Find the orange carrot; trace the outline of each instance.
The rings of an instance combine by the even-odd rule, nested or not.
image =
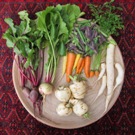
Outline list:
[[[91,60],[90,56],[86,56],[85,59],[84,71],[87,78],[89,78],[90,66]]]
[[[68,76],[72,74],[72,72],[73,68],[76,56],[77,55],[71,52],[68,52],[67,57],[67,61],[66,74],[66,78],[67,82],[70,82],[70,77]]]
[[[95,73],[95,72],[91,70],[90,73],[90,77],[93,77]]]
[[[97,69],[95,72],[96,77],[97,76],[99,76],[99,71]]]
[[[84,58],[82,57],[81,57],[78,62],[77,65],[76,70],[76,74],[80,73],[79,72],[79,70],[82,64]]]
[[[83,58],[83,60],[80,68],[78,71],[79,75],[81,73],[84,67],[85,62]]]

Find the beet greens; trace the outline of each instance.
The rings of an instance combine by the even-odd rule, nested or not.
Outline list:
[[[43,50],[45,47],[44,43],[43,45],[44,38],[41,32],[37,30],[36,26],[36,22],[28,17],[28,15],[27,11],[23,10],[25,11],[21,11],[17,14],[19,15],[21,21],[19,25],[16,25],[14,24],[12,19],[10,18],[6,18],[5,21],[10,27],[8,29],[3,35],[3,38],[6,39],[6,43],[9,48],[13,48],[13,57],[15,60],[17,65],[20,72],[21,84],[22,87],[25,87],[25,85],[29,80],[30,82],[32,87],[36,87],[38,86],[42,76],[43,62]],[[15,58],[14,54],[15,55],[16,53],[17,57]]]

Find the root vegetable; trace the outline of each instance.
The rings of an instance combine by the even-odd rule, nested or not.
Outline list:
[[[30,90],[26,87],[24,87],[22,91],[25,96],[28,97],[29,97],[30,93]]]
[[[77,64],[76,70],[76,74],[79,74],[79,71],[83,63],[84,59],[83,57],[80,57]]]
[[[73,68],[74,69],[75,69],[79,60],[81,56],[80,54],[77,54]]]
[[[73,104],[73,112],[78,116],[86,116],[87,113],[88,115],[88,108],[87,104],[80,100],[75,99],[71,99],[70,102],[71,103]]]
[[[95,99],[94,98],[94,103],[96,101],[98,97],[102,95],[106,87],[106,83],[107,79],[106,80],[106,76],[105,74],[102,78],[102,83],[97,95]]]
[[[85,59],[84,71],[87,78],[89,78],[90,68],[91,61],[91,57],[90,56],[86,56]]]
[[[68,52],[67,57],[67,61],[66,74],[66,78],[67,82],[70,82],[70,77],[69,77],[72,73],[73,68],[76,56],[77,55],[71,52]]]
[[[101,79],[103,76],[105,72],[106,66],[105,62],[104,64],[103,62],[101,65],[101,70],[98,78],[97,81]]]
[[[72,83],[69,87],[72,92],[73,97],[77,99],[83,99],[86,93],[86,82],[84,81],[73,81],[73,85]]]
[[[53,86],[51,84],[47,83],[42,83],[41,85],[40,83],[39,89],[39,93],[42,95],[47,95],[52,93]]]
[[[70,103],[66,104],[68,103],[60,103],[56,109],[57,114],[60,116],[67,116],[71,114],[72,113],[72,109],[69,104]]]
[[[30,92],[29,97],[33,104],[34,103],[37,101],[38,97],[39,96],[38,91],[37,91],[34,89]]]
[[[65,56],[63,56],[63,66],[62,73],[64,76],[66,69],[67,57],[67,55]]]
[[[107,110],[108,106],[109,103],[111,99],[114,86],[114,55],[115,45],[111,44],[109,44],[107,50],[106,63],[107,77],[107,94],[105,106],[105,112]]]
[[[85,63],[84,61],[83,61],[80,68],[78,72],[80,74],[82,71],[84,67]]]
[[[67,102],[70,98],[71,96],[71,92],[69,88],[67,87],[61,87],[63,86],[59,87],[55,92],[55,95],[58,100],[63,102]]]
[[[94,76],[95,72],[91,70],[90,73],[89,77],[90,75],[90,78]]]
[[[47,95],[51,94],[53,90],[53,86],[51,84],[47,83],[43,83],[41,84],[40,84],[39,88],[39,92],[42,96],[43,98],[43,104],[45,104],[45,100],[46,96]]]
[[[116,79],[116,83],[113,90],[114,91],[117,87],[118,86],[122,83],[124,76],[124,71],[122,67],[118,62],[117,64],[116,62],[115,67],[117,70],[118,75],[117,75]]]

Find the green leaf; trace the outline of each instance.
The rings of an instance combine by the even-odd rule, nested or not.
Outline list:
[[[66,54],[66,48],[65,44],[61,43],[59,49],[59,55],[61,56],[65,56]]]
[[[21,20],[22,25],[26,26],[25,27],[25,29],[22,34],[25,34],[31,31],[30,22],[30,18],[29,20],[28,14],[26,10],[22,10],[24,11],[20,11],[18,14],[19,16],[22,21]]]
[[[10,27],[12,31],[13,35],[15,35],[16,31],[16,27],[15,29],[13,21],[11,18],[5,18],[4,20]]]
[[[14,38],[11,34],[6,32],[6,33],[3,34],[3,39],[6,39],[6,43],[9,48],[13,48],[15,43],[15,39],[17,38]]]

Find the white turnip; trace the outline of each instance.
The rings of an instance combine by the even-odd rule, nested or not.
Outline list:
[[[41,85],[40,83],[39,89],[39,93],[42,95],[48,95],[52,93],[53,87],[51,84],[47,83],[42,83]]]
[[[59,116],[68,116],[72,113],[72,109],[69,104],[70,103],[61,103],[57,106],[56,111]]]
[[[71,103],[73,104],[73,112],[78,116],[84,116],[85,117],[89,115],[87,115],[88,113],[88,108],[87,104],[80,100],[75,99],[71,99],[70,102]]]
[[[66,102],[70,99],[71,95],[71,90],[67,87],[60,86],[55,92],[55,95],[58,100],[64,102]]]
[[[72,83],[69,87],[71,90],[74,98],[79,99],[83,99],[85,95],[87,90],[86,87],[86,81],[73,81],[73,85]]]

